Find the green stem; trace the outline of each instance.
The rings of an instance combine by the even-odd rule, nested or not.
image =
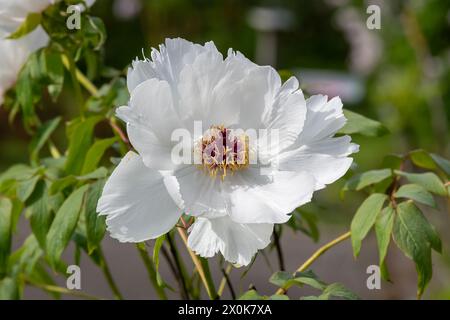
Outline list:
[[[209,269],[208,262],[204,259],[200,259],[189,247],[187,241],[187,236],[184,229],[180,227],[177,227],[179,234],[182,239],[189,254],[197,270],[205,288],[210,299],[214,300],[218,298],[216,290],[210,274]]]
[[[173,257],[175,264],[176,270],[180,278],[176,280],[181,284],[180,288],[184,294],[184,298],[188,300],[190,299],[189,294],[189,285],[186,281],[190,278],[186,270],[186,268],[176,246],[176,245],[173,240],[171,233],[167,233],[167,239],[169,244],[170,252]]]
[[[67,55],[63,54],[62,59],[63,63],[70,73],[77,103],[80,107],[81,115],[83,118],[84,114],[84,101],[79,81],[81,82],[78,76],[79,71],[76,66],[75,62],[72,58]]]
[[[109,268],[102,250],[100,246],[97,248],[100,258],[100,267],[105,277],[110,288],[113,293],[115,299],[119,300],[123,300],[123,297],[118,288],[113,278]]]
[[[165,292],[163,288],[158,284],[156,271],[154,267],[153,261],[150,258],[144,244],[140,243],[136,245],[136,246],[139,252],[140,256],[143,261],[148,273],[149,279],[154,287],[159,298],[163,300],[167,300],[167,297]]]
[[[304,271],[311,265],[323,254],[331,248],[343,241],[351,237],[351,232],[349,231],[344,234],[329,242],[321,247],[305,262],[298,268],[294,274],[298,272],[302,272]],[[276,293],[278,295],[285,294],[288,289],[291,285],[287,285],[283,287],[278,289]]]
[[[66,288],[56,286],[52,285],[41,284],[33,281],[27,278],[25,280],[28,284],[32,286],[43,290],[49,292],[57,293],[62,294],[69,295],[85,299],[92,300],[101,300],[101,298],[87,294],[81,291],[75,290],[70,290]]]

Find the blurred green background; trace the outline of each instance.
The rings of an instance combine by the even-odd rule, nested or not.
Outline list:
[[[392,133],[380,138],[355,138],[362,148],[355,158],[355,171],[379,168],[385,155],[422,148],[450,158],[450,0],[382,1],[320,0],[313,1],[295,0],[98,0],[91,11],[105,21],[108,35],[104,56],[104,64],[124,71],[133,59],[149,53],[151,47],[156,47],[168,37],[180,37],[200,43],[212,40],[224,55],[230,47],[241,52],[257,63],[270,64],[279,70],[288,70],[298,77],[306,94],[322,93],[330,96],[339,95],[343,100],[345,107],[384,123]],[[349,222],[362,197],[356,194],[348,194],[343,202],[338,196],[342,183],[338,182],[315,196],[315,204],[307,208],[316,213],[324,239],[342,229],[348,228]],[[0,171],[14,163],[27,161],[27,145],[30,138],[23,129],[19,118],[10,124],[6,113],[0,109]],[[444,239],[444,255],[436,259],[435,274],[428,297],[450,298],[449,218],[448,203],[439,203],[440,210],[430,213]],[[66,88],[65,92],[56,104],[49,102],[40,112],[43,118],[49,118],[57,114],[71,114],[72,102],[70,88]],[[381,29],[370,30],[365,23],[369,16],[366,10],[370,4],[378,5],[381,10]],[[411,262],[403,258],[400,253],[393,253],[387,263],[397,266],[397,273],[401,276],[403,266],[409,270],[413,267]],[[402,298],[406,289],[396,286],[375,297],[360,289],[360,296],[382,298],[393,297]],[[288,266],[294,266],[301,262],[295,254],[296,246],[285,240],[290,252]],[[375,246],[366,248],[367,260],[376,262],[377,252]],[[408,289],[413,297],[415,290],[415,275],[413,271],[407,280],[397,280],[412,282]],[[328,268],[325,278],[333,279],[335,270]],[[352,277],[352,269],[348,269],[346,278],[341,276],[343,282]],[[361,279],[355,286],[365,288]],[[337,257],[327,263],[339,263]],[[364,279],[364,274],[357,277]]]

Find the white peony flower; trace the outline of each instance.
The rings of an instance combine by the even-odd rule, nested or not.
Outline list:
[[[127,123],[127,133],[132,144],[139,154],[131,151],[124,157],[107,182],[96,209],[105,216],[110,235],[122,242],[139,242],[158,237],[172,229],[183,212],[197,218],[189,231],[188,246],[202,257],[211,257],[220,252],[229,262],[247,266],[256,252],[269,244],[274,224],[288,221],[293,210],[311,200],[314,191],[321,189],[343,176],[353,162],[349,155],[358,150],[358,146],[351,143],[349,136],[332,137],[346,122],[339,97],[328,100],[326,96],[314,96],[305,100],[296,78],[292,77],[283,84],[273,67],[257,65],[230,49],[225,60],[212,41],[200,46],[182,39],[168,39],[158,50],[153,49],[150,59],[134,61],[128,73],[128,86],[131,96],[129,105],[117,109],[117,115]],[[193,135],[192,154],[200,155],[201,164],[178,164],[173,160],[172,151],[179,141],[171,141],[172,132],[182,127]],[[231,129],[264,129],[278,131],[279,143],[274,143],[262,136],[258,136],[254,144],[247,144],[249,135],[231,135]],[[201,121],[203,128],[217,130],[226,140],[231,138],[231,147],[216,143],[209,133],[195,137],[194,121]],[[202,154],[212,144],[214,153]],[[263,173],[262,168],[269,166],[270,170]],[[239,157],[244,161],[239,163],[233,161]],[[260,158],[256,163],[250,160]]]
[[[30,13],[41,12],[46,9],[49,5],[54,4],[57,0],[0,0],[0,106],[3,102],[5,92],[11,88],[17,79],[18,74],[30,55],[34,52],[46,46],[49,40],[48,36],[40,25],[29,34],[17,40],[11,40],[5,39],[11,34],[24,22]],[[94,0],[87,0],[86,3],[89,7],[96,1]]]

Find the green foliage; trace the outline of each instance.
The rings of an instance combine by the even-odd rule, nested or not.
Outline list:
[[[0,280],[5,276],[8,262],[8,258],[10,253],[11,247],[11,240],[12,218],[12,204],[10,200],[6,198],[0,198]]]
[[[359,254],[361,247],[361,241],[365,238],[367,234],[374,224],[376,220],[377,216],[381,210],[387,198],[386,195],[376,193],[369,196],[361,205],[355,214],[351,224],[351,237],[354,256],[357,257]]]
[[[426,190],[425,188],[420,185],[416,184],[407,184],[400,187],[399,189],[395,194],[395,198],[406,198],[411,199],[419,203],[427,205],[435,208],[436,204],[433,197],[431,193]]]
[[[418,275],[418,289],[417,294],[420,298],[432,276],[431,252],[431,248],[441,253],[441,242],[433,227],[428,222],[419,209],[411,202],[408,201],[400,204],[397,208],[397,215],[395,221],[393,235],[395,241],[399,248],[411,259],[415,262]]]
[[[358,134],[371,137],[375,137],[384,135],[389,132],[385,126],[378,122],[363,116],[359,114],[352,111],[346,110],[344,108],[344,114],[347,119],[347,123],[338,133],[345,134]]]
[[[46,239],[46,250],[50,264],[54,269],[59,261],[63,251],[68,244],[77,224],[81,209],[88,186],[86,185],[81,187],[71,194],[64,202],[58,211],[48,232]]]
[[[353,300],[359,299],[357,295],[339,283],[327,284],[319,279],[311,270],[304,272],[298,272],[294,274],[295,275],[285,272],[277,272],[272,275],[269,281],[279,287],[288,288],[294,285],[297,286],[302,287],[306,285],[321,291],[321,294],[317,296],[309,296],[301,297],[301,299],[308,300],[328,300],[333,297],[346,299]]]
[[[20,25],[18,29],[13,32],[8,38],[9,39],[17,39],[22,37],[28,34],[34,30],[40,25],[41,21],[41,14],[39,13],[29,13],[24,22]]]
[[[104,51],[107,36],[104,24],[100,18],[92,16],[88,8],[81,13],[81,30],[67,30],[67,5],[84,3],[80,0],[63,0],[51,5],[41,13],[33,13],[8,37],[12,40],[24,37],[41,25],[51,39],[48,46],[33,53],[20,71],[15,86],[6,94],[3,108],[8,111],[11,123],[19,115],[30,138],[28,149],[29,164],[15,164],[0,174],[0,299],[21,299],[25,284],[56,285],[47,269],[50,265],[57,274],[65,274],[66,263],[60,258],[70,242],[76,245],[74,263],[79,263],[82,250],[103,270],[110,284],[111,278],[100,246],[106,230],[105,218],[96,213],[97,202],[113,165],[108,157],[120,157],[130,147],[120,139],[112,114],[114,108],[126,104],[130,98],[124,72],[104,65],[105,58]],[[381,169],[355,173],[345,183],[342,191],[361,191],[367,197],[358,208],[351,223],[351,240],[355,257],[359,255],[362,242],[374,227],[378,246],[379,262],[384,280],[389,280],[386,262],[389,246],[396,245],[415,263],[418,276],[418,297],[422,295],[432,276],[432,250],[441,253],[442,244],[439,236],[417,204],[437,208],[435,197],[449,197],[450,160],[418,148],[403,155],[390,155],[385,157]],[[375,85],[383,94],[367,97],[368,101],[377,100],[377,107],[386,104],[411,110],[419,115],[408,114],[405,125],[420,138],[426,135],[428,128],[419,129],[422,119],[414,122],[414,117],[422,117],[421,106],[430,104],[418,94],[411,97],[404,86],[416,89],[418,79],[424,82],[417,68],[405,68],[398,79],[394,73],[386,72],[384,80]],[[338,283],[326,284],[311,271],[293,273],[275,272],[269,281],[278,287],[307,286],[320,291],[319,295],[300,298],[309,300],[337,298],[357,299],[356,295]],[[382,137],[389,130],[379,122],[349,110],[343,110],[348,122],[338,133],[369,137]],[[295,231],[300,231],[316,242],[319,238],[319,215],[300,207],[293,212],[288,225]],[[194,273],[190,278],[176,247],[171,250],[173,264],[180,264],[178,277],[182,277],[191,298],[201,298],[199,273]],[[164,235],[154,241],[153,259],[148,258],[157,292],[164,298],[164,289],[171,287],[163,281],[159,272],[161,251],[166,239]],[[30,224],[32,232],[16,251],[11,252],[12,242],[18,221],[23,211]],[[285,300],[290,298],[285,294],[261,295],[253,289],[243,294],[240,299],[263,300]],[[210,270],[206,259],[200,259],[211,289],[215,293]],[[415,54],[398,53],[394,47],[386,59],[398,54],[403,59],[417,59]],[[431,97],[436,97],[436,89],[420,86],[417,90]],[[54,107],[62,100],[70,100],[70,111]],[[288,70],[281,70],[280,75],[284,82],[293,74]],[[66,123],[66,135],[60,133],[61,123]],[[248,34],[243,33],[244,44],[248,43]],[[395,122],[388,121],[389,128],[396,128]],[[152,8],[167,6],[162,4],[152,4]],[[146,252],[145,244],[138,244],[140,248]],[[59,298],[60,294],[56,291],[51,297]],[[243,276],[250,270],[251,266],[243,272]],[[444,142],[446,137],[437,137]],[[100,85],[98,90],[92,83]]]
[[[345,187],[344,185],[343,191],[350,190],[354,190],[358,191],[363,189],[369,186],[377,184],[391,177],[393,172],[389,169],[381,169],[379,170],[371,170],[354,176],[346,182]]]

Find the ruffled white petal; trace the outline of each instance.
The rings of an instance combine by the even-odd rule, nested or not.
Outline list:
[[[306,172],[276,171],[269,175],[262,175],[260,169],[253,168],[249,168],[229,178],[224,184],[225,188],[229,195],[229,214],[232,220],[239,223],[283,223],[289,220],[291,212],[298,207],[310,201],[314,190],[315,181],[313,176]]]
[[[227,194],[222,191],[222,183],[220,178],[213,179],[206,173],[193,165],[187,165],[175,171],[174,175],[179,183],[181,196],[184,202],[184,209],[187,214],[195,216],[218,217],[223,216],[227,214]]]
[[[310,173],[314,176],[316,183],[315,189],[318,190],[335,181],[341,177],[347,172],[351,165],[353,160],[349,155],[358,151],[358,146],[349,142],[352,140],[349,136],[343,136],[335,138],[329,138],[312,143],[282,154],[279,156],[279,166],[280,170],[286,170],[293,171],[301,169]]]
[[[152,78],[143,82],[136,87],[131,96],[130,105],[118,108],[116,112],[119,118],[127,122],[127,129],[128,135],[132,144],[142,157],[145,164],[150,167],[159,170],[168,170],[174,168],[175,164],[172,160],[171,156],[172,148],[175,142],[171,139],[173,131],[182,127],[177,115],[174,110],[174,105],[171,90],[167,82]]]
[[[227,216],[214,219],[209,219],[201,217],[197,218],[190,230],[188,241],[189,247],[195,252],[201,256],[207,258],[214,256],[216,253],[221,252],[225,259],[232,263],[245,266],[250,263],[257,250],[265,248],[270,242],[271,235],[273,231],[273,224],[240,224],[234,222]]]
[[[170,176],[164,176],[159,172],[145,166],[140,156],[133,152],[129,152],[123,159],[107,181],[97,207],[97,211],[106,217],[106,223],[111,236],[122,242],[139,242],[156,238],[172,229],[181,215],[181,211],[175,201],[181,206],[180,199],[169,194],[168,189],[176,195],[177,184],[175,179]]]

